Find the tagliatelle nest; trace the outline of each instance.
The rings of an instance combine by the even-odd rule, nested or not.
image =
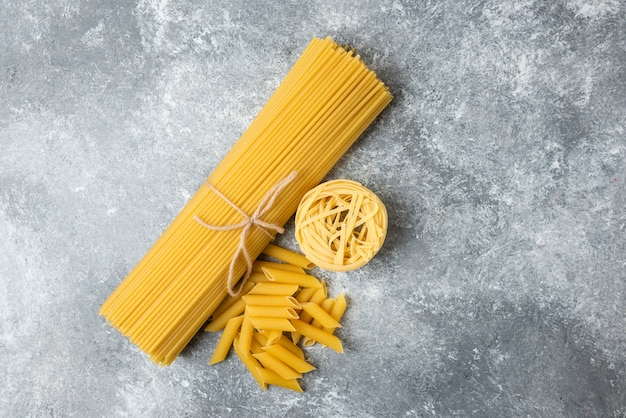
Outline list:
[[[303,198],[297,210],[295,221],[295,236],[306,257],[321,268],[332,271],[343,272],[361,267],[374,257],[381,247],[386,235],[388,221],[386,207],[375,194],[355,181],[340,179],[324,183],[309,191]]]

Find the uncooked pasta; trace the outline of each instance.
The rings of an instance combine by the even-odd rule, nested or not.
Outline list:
[[[321,39],[314,38],[308,46],[246,131],[143,258],[102,305],[100,312],[108,322],[131,340],[157,364],[169,366],[207,320],[226,295],[240,294],[252,272],[251,265],[295,211],[302,196],[320,182],[337,161],[391,100],[391,96],[386,87],[352,50],[337,44],[331,38]],[[252,357],[246,360],[249,367],[259,363]]]

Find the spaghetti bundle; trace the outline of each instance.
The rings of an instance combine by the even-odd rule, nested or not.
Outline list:
[[[234,146],[143,258],[102,305],[99,313],[159,365],[170,365],[228,293],[228,277],[242,277],[247,270],[246,259],[255,259],[268,244],[274,232],[291,217],[304,193],[319,183],[341,156],[390,101],[391,96],[386,87],[351,50],[337,44],[329,38],[314,39],[310,43],[264,107]],[[253,224],[239,228],[229,227],[242,225],[242,214],[248,214],[247,220],[261,213],[263,224],[275,227],[269,229]],[[271,196],[270,205],[261,208],[279,183],[280,194]]]

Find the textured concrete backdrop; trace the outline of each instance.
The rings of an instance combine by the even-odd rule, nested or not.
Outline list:
[[[454,1],[284,2],[148,0],[133,1],[1,0],[0,11],[0,416],[357,416],[547,416],[609,417],[626,415],[626,10],[621,0],[524,1]],[[351,301],[340,335],[347,349],[344,355],[316,348],[308,353],[317,370],[304,377],[304,395],[273,388],[263,393],[236,358],[210,368],[207,363],[218,336],[199,334],[172,367],[159,369],[96,314],[100,305],[147,250],[256,115],[312,37],[329,35],[353,46],[391,88],[396,99],[328,176],[356,179],[377,192],[389,207],[390,227],[387,242],[375,260],[358,271],[341,274],[317,272],[331,282],[331,293],[345,292]],[[280,243],[296,248],[291,223]]]

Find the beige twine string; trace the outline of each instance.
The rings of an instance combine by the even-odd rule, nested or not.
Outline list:
[[[246,243],[247,238],[253,226],[257,227],[269,237],[273,240],[274,236],[271,231],[282,234],[284,230],[281,226],[263,221],[261,218],[272,208],[278,196],[297,176],[297,172],[294,171],[274,185],[264,196],[253,214],[249,216],[239,207],[207,181],[206,183],[210,189],[243,216],[244,219],[240,222],[235,224],[220,226],[209,224],[201,220],[198,216],[194,216],[195,221],[209,229],[216,231],[226,231],[242,229],[239,244],[230,264],[227,286],[228,293],[234,297],[239,295],[252,272],[252,266],[253,262],[248,251]],[[236,291],[233,288],[234,284],[235,265],[241,254],[247,263],[247,270]]]

